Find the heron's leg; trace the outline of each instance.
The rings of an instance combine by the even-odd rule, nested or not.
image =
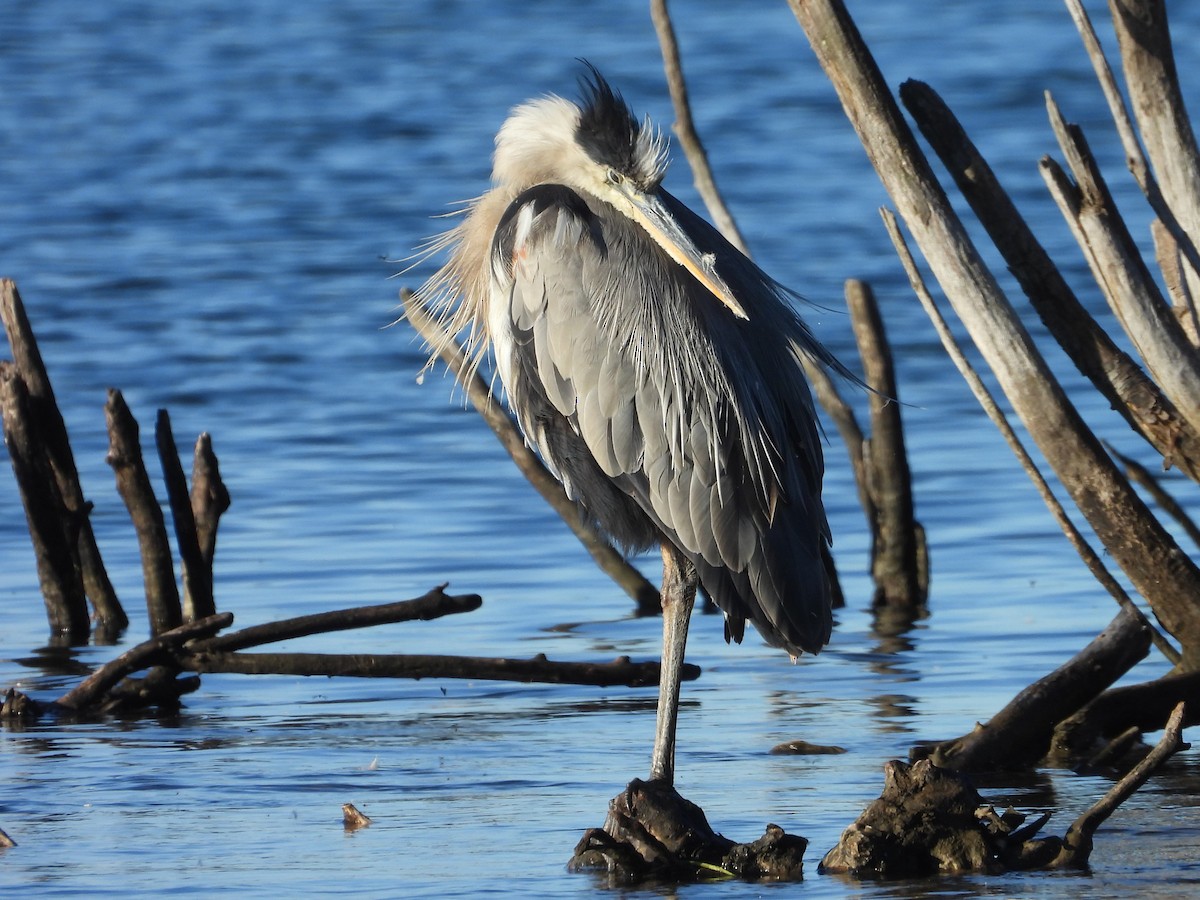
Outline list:
[[[695,599],[698,581],[696,570],[692,563],[669,542],[664,542],[662,546],[663,578],[661,589],[661,600],[663,612],[663,642],[655,738],[650,777],[673,785],[676,727],[680,693],[680,673],[684,658],[689,622]]]

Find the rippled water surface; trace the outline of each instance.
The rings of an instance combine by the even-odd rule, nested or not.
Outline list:
[[[464,617],[298,641],[288,647],[331,652],[431,652],[585,660],[657,656],[659,622],[637,617],[439,375],[417,385],[421,354],[406,325],[390,328],[398,289],[428,276],[428,265],[389,281],[451,203],[486,189],[492,136],[510,105],[545,91],[573,92],[581,56],[601,67],[640,111],[671,121],[655,39],[643,4],[219,0],[190,4],[48,0],[9,5],[0,36],[0,273],[18,280],[68,423],[108,569],[134,621],[126,645],[146,634],[134,536],[105,464],[104,389],[119,386],[148,434],[157,408],[169,408],[180,445],[210,431],[235,503],[222,522],[215,575],[218,602],[244,625],[330,608],[418,596],[437,583],[484,596],[483,609]],[[796,892],[817,896],[1117,896],[1197,890],[1200,762],[1191,751],[1120,809],[1100,834],[1091,872],[866,887],[815,874],[817,860],[881,786],[880,766],[921,739],[959,735],[1084,644],[1114,612],[1056,531],[1034,492],[943,356],[899,269],[875,213],[885,197],[785,4],[674,3],[696,113],[726,195],[762,264],[818,304],[805,317],[842,358],[855,359],[840,286],[853,275],[876,286],[896,348],[920,512],[932,544],[932,615],[899,641],[871,632],[865,532],[842,448],[830,445],[826,494],[847,601],[828,651],[794,666],[755,640],[727,648],[716,616],[696,621],[688,656],[705,671],[684,690],[678,784],[726,835],[748,841],[772,821],[810,838],[809,877],[800,889],[718,884],[680,889],[687,896]],[[208,675],[178,715],[0,730],[0,824],[20,845],[0,854],[0,890],[78,896],[236,893],[395,896],[591,894],[597,885],[562,868],[582,830],[601,823],[608,798],[647,768],[656,691],[433,681],[364,681]],[[1042,108],[1045,88],[1081,123],[1128,199],[1120,152],[1066,11],[1041,2],[933,4],[851,3],[890,83],[917,76],[944,93],[1090,305],[1084,266],[1043,190],[1034,163],[1053,146]],[[19,499],[8,476],[0,478],[0,682],[51,700],[116,649],[79,647],[67,664],[45,652],[46,627]],[[1108,783],[1047,771],[1028,781],[985,788],[995,802],[1062,810],[1051,823],[1060,832]],[[1180,68],[1191,87],[1200,57],[1200,10],[1173,5]],[[845,747],[843,756],[772,757],[769,747],[794,738]],[[1083,398],[1084,412],[1124,450],[1137,449],[1100,402]],[[343,834],[339,806],[351,801],[376,820],[368,830]],[[686,169],[677,165],[667,187],[695,203]]]

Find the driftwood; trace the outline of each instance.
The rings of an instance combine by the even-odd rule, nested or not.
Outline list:
[[[924,530],[914,515],[911,478],[901,419],[898,389],[891,355],[877,303],[869,285],[856,279],[846,282],[846,296],[864,369],[864,379],[870,388],[871,436],[863,442],[863,482],[870,501],[865,505],[872,534],[871,573],[876,585],[873,606],[907,610],[924,609],[928,591],[928,558]]]
[[[193,638],[207,636],[232,623],[233,614],[223,613],[196,622],[190,623],[159,633],[149,640],[135,646],[103,666],[69,692],[56,701],[57,706],[74,711],[82,710],[91,706],[121,679],[134,672],[170,659],[167,652]]]
[[[1134,732],[1136,738],[1141,732],[1156,731],[1179,703],[1187,703],[1181,724],[1185,727],[1200,724],[1200,673],[1189,673],[1165,676],[1154,681],[1114,688],[1098,695],[1095,699],[1058,723],[1054,732],[1051,750],[1053,756],[1074,760],[1088,755],[1101,740]]]
[[[880,177],[946,295],[1030,433],[1066,489],[1111,555],[1154,609],[1160,620],[1184,646],[1184,657],[1200,653],[1200,570],[1177,546],[1173,538],[1150,513],[1084,423],[1037,350],[1009,302],[977,252],[900,113],[858,31],[840,2],[833,0],[792,0],[791,4]]]
[[[957,740],[913,749],[945,765],[966,769],[1027,766],[1048,755],[1074,763],[1094,757],[1096,741],[1112,739],[1104,754],[1129,745],[1143,729],[1160,727],[1168,709],[1183,698],[1194,699],[1196,688],[1187,673],[1127,688],[1103,690],[1146,655],[1150,641],[1183,673],[1200,667],[1200,570],[1151,513],[1067,399],[969,239],[903,120],[857,30],[839,0],[792,0],[792,6],[884,185],[944,292],[1034,440],[1099,539],[1182,649],[1178,650],[1150,624],[1074,526],[957,347],[923,285],[890,212],[884,216],[912,283],[953,359],[1019,458],[1089,569],[1123,607],[1115,622],[1074,660],[1024,690],[986,725]],[[1068,123],[1049,97],[1049,115],[1068,168],[1045,157],[1039,164],[1048,187],[1080,244],[1095,278],[1149,373],[1119,349],[1083,309],[953,115],[930,87],[910,80],[900,87],[900,97],[949,171],[1044,322],[1079,369],[1164,460],[1200,482],[1200,362],[1195,298],[1200,262],[1193,238],[1200,228],[1200,156],[1180,97],[1161,0],[1111,0],[1129,90],[1150,161],[1146,159],[1094,31],[1078,0],[1066,0],[1108,101],[1134,177],[1159,219],[1154,225],[1157,253],[1174,307],[1162,296],[1123,221],[1080,129]],[[1142,484],[1151,482],[1144,467],[1122,461]],[[1150,493],[1174,516],[1172,501],[1153,486]]]
[[[1173,405],[1130,356],[1121,351],[1084,308],[951,111],[931,87],[919,81],[909,81],[900,87],[900,97],[1003,257],[1036,312],[1075,365],[1110,403],[1157,451],[1196,481],[1200,481],[1200,435],[1180,418]]]
[[[448,615],[470,612],[479,608],[483,600],[477,595],[450,596],[444,593],[444,584],[417,598],[386,604],[365,606],[303,616],[259,625],[196,642],[194,649],[220,653],[228,653],[250,647],[322,633],[416,620],[429,621]]]
[[[1058,669],[1024,689],[986,725],[978,725],[969,735],[933,746],[919,746],[912,751],[915,757],[928,757],[940,767],[968,771],[983,771],[1007,768],[1023,768],[1035,763],[1049,753],[1056,726],[1097,697],[1145,656],[1150,644],[1148,631],[1137,613],[1123,608],[1110,625],[1082,651]]]
[[[550,661],[541,654],[529,660],[431,655],[281,653],[222,653],[199,649],[177,655],[175,661],[183,669],[203,673],[272,674],[339,677],[438,678],[610,686],[644,687],[658,684],[660,668],[658,662],[634,663],[625,656],[607,664]],[[700,673],[699,667],[685,663],[682,673],[683,680],[694,680]]]
[[[211,571],[214,561],[218,524],[221,516],[231,505],[230,495],[220,476],[218,460],[213,450],[210,434],[202,433],[197,439],[194,450],[192,484],[190,498],[196,529],[197,539],[204,565]]]
[[[1093,836],[1098,827],[1174,753],[1189,746],[1181,742],[1185,704],[1178,703],[1168,717],[1160,743],[1100,799],[1074,821],[1063,836],[1036,837],[1051,815],[1047,812],[1027,824],[1025,815],[1011,809],[999,815],[959,773],[938,767],[928,759],[909,765],[895,760],[885,765],[885,786],[880,798],[872,802],[822,861],[820,871],[844,873],[863,878],[897,878],[970,871],[990,872],[1086,866],[1093,848]],[[1162,727],[1161,717],[1153,727]]]

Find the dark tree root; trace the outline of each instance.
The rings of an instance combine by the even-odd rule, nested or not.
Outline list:
[[[881,796],[870,804],[821,861],[820,873],[844,873],[861,878],[903,878],[969,871],[995,872],[1039,868],[1052,864],[1062,846],[1059,838],[1032,839],[1049,815],[1045,815],[1025,826],[1025,816],[1012,809],[998,814],[959,773],[937,767],[926,759],[910,765],[895,760],[885,765],[885,786]]]
[[[659,780],[645,781],[636,778],[611,802],[604,827],[589,829],[579,842],[568,865],[569,871],[606,873],[611,885],[651,882],[689,882],[733,878],[755,881],[801,881],[804,854],[808,841],[802,837],[787,834],[777,825],[768,825],[763,836],[752,843],[738,844],[712,830],[702,810],[679,794],[674,787]]]

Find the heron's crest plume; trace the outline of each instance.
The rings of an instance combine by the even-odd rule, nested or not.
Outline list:
[[[659,186],[666,171],[668,159],[668,142],[646,117],[640,124],[619,92],[613,89],[594,67],[589,66],[592,77],[581,79],[582,102],[575,138],[592,160],[629,178],[643,191],[651,191]]]

